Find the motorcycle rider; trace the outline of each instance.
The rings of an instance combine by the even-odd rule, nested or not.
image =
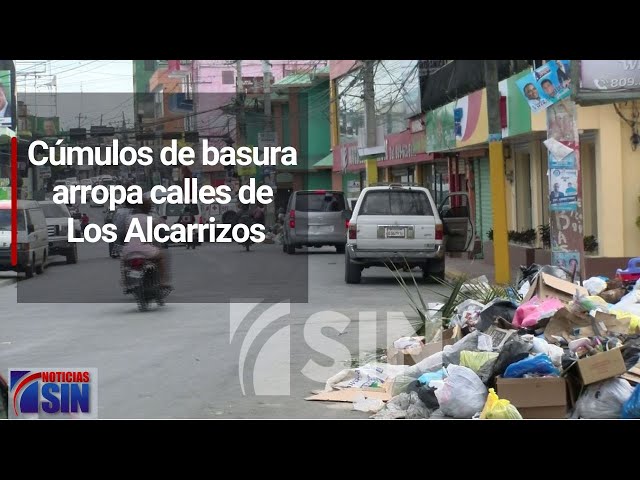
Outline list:
[[[123,285],[124,283],[124,262],[133,255],[140,255],[156,263],[160,279],[160,287],[172,289],[169,283],[166,253],[162,249],[150,242],[143,242],[138,238],[133,238],[125,244],[122,250],[123,272]],[[155,226],[159,221],[151,215],[153,204],[150,198],[146,196],[143,200],[142,204],[138,206],[138,212],[132,215],[129,219],[128,225],[136,217],[142,226],[146,225],[147,217],[151,217]]]

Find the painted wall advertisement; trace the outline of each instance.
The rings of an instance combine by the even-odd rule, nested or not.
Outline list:
[[[569,60],[551,60],[516,81],[517,86],[528,102],[532,112],[536,113],[542,111],[564,99],[569,97],[571,93],[570,64]]]

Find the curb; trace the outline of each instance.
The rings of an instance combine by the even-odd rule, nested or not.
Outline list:
[[[0,279],[0,288],[3,287],[11,285],[17,283],[17,279],[15,278],[4,278]]]

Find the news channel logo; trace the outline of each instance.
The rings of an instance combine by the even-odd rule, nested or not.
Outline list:
[[[9,419],[98,419],[98,376],[96,368],[11,368],[8,375],[9,387],[8,405]]]

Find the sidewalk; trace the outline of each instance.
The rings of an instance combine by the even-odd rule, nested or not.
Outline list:
[[[9,277],[2,276],[1,278],[0,276],[0,288],[11,285],[15,284],[17,280],[17,276]]]
[[[472,259],[472,260],[462,257],[451,257],[447,256],[446,261],[446,273],[447,277],[454,277],[463,275],[471,278],[475,278],[484,275],[486,276],[490,283],[495,282],[494,266],[480,259]],[[519,272],[517,271],[511,271],[511,283],[515,283],[517,280]]]

